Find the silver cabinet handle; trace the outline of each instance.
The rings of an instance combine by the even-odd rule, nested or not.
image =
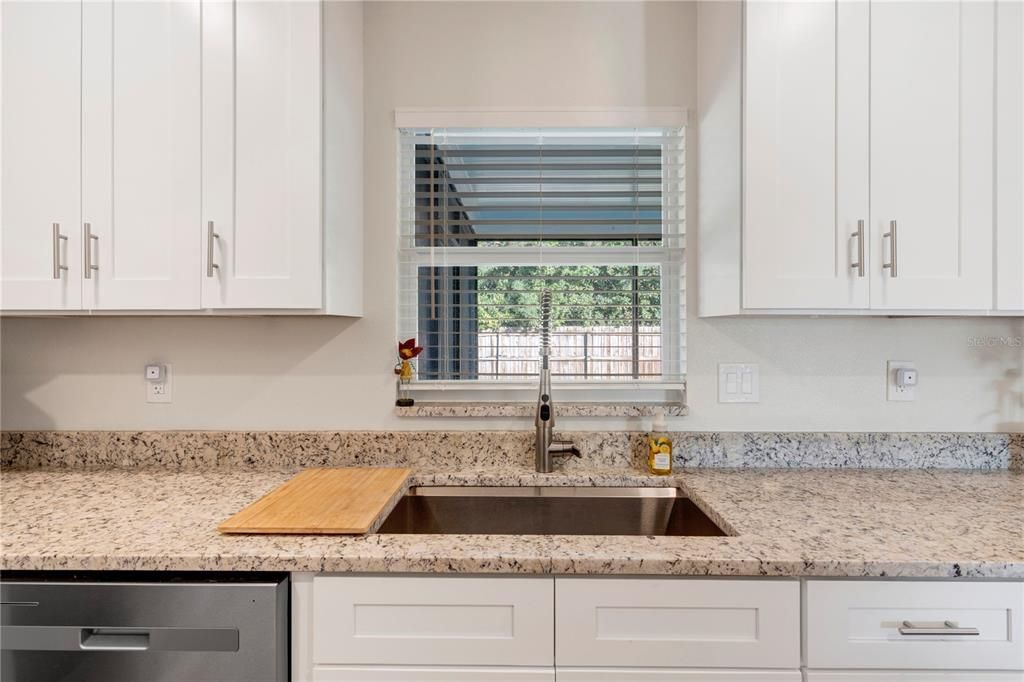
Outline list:
[[[865,220],[858,220],[857,225],[857,231],[850,236],[857,239],[857,258],[856,262],[851,263],[851,268],[856,268],[858,272],[858,277],[863,278],[865,275],[865,242],[864,238]]]
[[[214,230],[214,221],[210,220],[208,224],[207,242],[208,256],[206,274],[208,278],[214,277],[214,270],[219,269],[219,265],[214,262],[214,255],[215,239],[219,239],[219,235]]]
[[[959,627],[956,623],[946,620],[942,627],[933,627],[920,625],[916,625],[909,621],[903,621],[898,630],[900,635],[946,635],[967,636],[980,635],[978,628],[968,627]]]
[[[91,233],[91,224],[86,221],[83,225],[83,270],[85,279],[91,279],[93,271],[99,270],[98,266],[92,264],[92,260],[91,256],[92,252],[92,240],[98,241],[99,237]]]
[[[883,234],[883,238],[889,238],[890,242],[890,263],[883,263],[883,269],[889,268],[890,272],[890,276],[894,278],[898,277],[898,251],[897,224],[897,220],[891,220],[889,232]]]
[[[69,240],[67,236],[60,233],[60,227],[59,223],[52,223],[52,229],[53,251],[53,279],[57,280],[61,279],[61,272],[69,270],[67,266],[61,263],[61,247],[60,242]]]

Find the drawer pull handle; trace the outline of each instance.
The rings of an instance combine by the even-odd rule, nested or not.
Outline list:
[[[937,627],[916,625],[909,621],[903,621],[898,630],[901,635],[950,635],[965,636],[980,635],[979,629],[971,627],[959,627],[954,623],[950,621],[944,621],[943,627]]]

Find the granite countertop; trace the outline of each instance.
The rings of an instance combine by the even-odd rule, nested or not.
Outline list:
[[[418,469],[409,484],[438,485],[680,485],[731,537],[503,536],[498,535],[226,536],[215,532],[218,523],[293,475],[298,469],[132,469],[4,470],[0,476],[0,565],[1,569],[148,570],[246,570],[505,573],[1024,578],[1024,473],[1011,471],[689,469],[667,480],[622,469],[592,469],[541,475],[522,468],[436,472]]]

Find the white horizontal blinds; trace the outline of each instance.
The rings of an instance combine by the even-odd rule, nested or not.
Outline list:
[[[417,379],[432,382],[527,381],[538,372],[540,290],[553,291],[552,373],[557,381],[681,382],[685,373],[683,294],[684,194],[683,135],[680,129],[530,129],[406,129],[400,134],[400,237],[399,328],[403,339],[414,335],[425,349],[417,365]]]

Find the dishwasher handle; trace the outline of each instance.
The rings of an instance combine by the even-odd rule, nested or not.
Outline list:
[[[239,648],[239,632],[237,628],[196,628],[180,627],[126,628],[104,627],[3,625],[0,640],[0,650],[65,651],[94,651],[117,652],[148,651],[237,652]]]
[[[80,649],[85,650],[118,651],[144,651],[150,648],[150,634],[148,630],[132,629],[98,628],[82,628],[80,632]]]

